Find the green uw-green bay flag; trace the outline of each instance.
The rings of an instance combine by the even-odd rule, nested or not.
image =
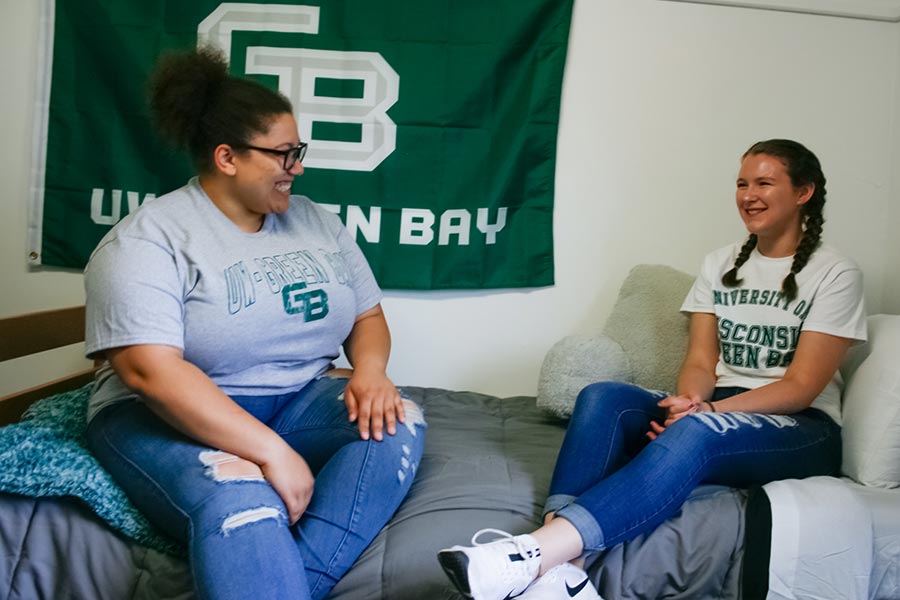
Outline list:
[[[552,222],[556,144],[562,79],[573,0],[311,0],[273,4],[223,3],[213,0],[44,0],[42,89],[39,94],[30,236],[30,264],[81,268],[108,228],[145,202],[183,185],[192,174],[189,159],[167,147],[154,132],[146,102],[146,79],[161,52],[213,42],[225,50],[233,74],[255,78],[285,94],[293,103],[302,138],[310,143],[304,173],[293,188],[338,214],[366,254],[382,287],[393,289],[491,288],[541,286],[553,284]]]

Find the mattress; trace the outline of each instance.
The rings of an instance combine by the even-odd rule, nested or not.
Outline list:
[[[468,544],[473,533],[487,526],[521,534],[537,526],[566,423],[542,413],[530,397],[499,398],[475,393],[428,388],[405,387],[406,393],[423,407],[428,424],[424,456],[410,493],[395,515],[330,594],[331,600],[459,600],[435,558],[438,550],[456,544]],[[33,497],[0,493],[0,597],[15,600],[82,598],[97,600],[194,598],[189,569],[184,559],[151,549],[117,533],[77,498]],[[589,573],[605,600],[648,598],[692,599],[703,598],[740,598],[748,525],[748,492],[721,487],[703,486],[696,490],[678,515],[650,533],[589,558]],[[900,523],[894,491],[863,489],[859,496],[872,508],[876,554],[881,556],[871,577],[896,586],[900,547]]]

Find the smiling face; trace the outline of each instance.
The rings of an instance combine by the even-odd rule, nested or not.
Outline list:
[[[219,144],[214,151],[213,168],[200,175],[200,183],[213,203],[233,222],[241,229],[248,232],[255,232],[262,228],[266,214],[285,212],[289,207],[291,185],[294,177],[302,174],[304,169],[299,161],[295,162],[287,172],[284,168],[284,156],[265,151],[250,149],[244,146],[249,145],[271,150],[287,150],[300,144],[296,123],[291,113],[282,113],[272,117],[265,132],[255,134],[241,146],[233,147],[227,144]]]
[[[291,185],[294,177],[303,174],[303,165],[298,161],[287,172],[284,168],[284,157],[276,154],[249,149],[238,152],[233,159],[236,170],[234,183],[236,196],[247,211],[260,215],[285,212],[288,208]],[[298,127],[294,118],[290,113],[275,116],[270,123],[268,131],[256,135],[247,141],[249,145],[277,150],[286,150],[299,145]]]
[[[786,256],[793,254],[802,235],[801,206],[809,200],[814,190],[813,184],[794,187],[786,166],[779,158],[764,153],[744,156],[737,181],[736,202],[739,213],[749,233],[757,235],[759,251],[769,257]]]

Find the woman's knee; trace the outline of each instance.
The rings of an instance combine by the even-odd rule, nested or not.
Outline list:
[[[424,450],[424,438],[427,425],[421,408],[414,402],[404,397],[403,401],[405,413],[405,417],[402,423],[398,421],[393,435],[384,435],[382,441],[370,440],[364,443],[374,445],[371,449],[377,449],[376,455],[381,457],[372,464],[374,468],[379,469],[385,468],[385,472],[395,473],[397,482],[404,486],[408,487],[415,476],[421,462]]]
[[[188,513],[195,529],[208,535],[215,532],[226,537],[236,530],[253,524],[266,523],[287,527],[289,522],[284,503],[272,487],[264,479],[246,478],[226,476],[218,481],[216,487],[210,491],[203,500],[195,505]]]
[[[655,408],[655,403],[664,396],[627,383],[608,381],[592,383],[581,390],[577,398],[573,418],[586,418],[597,413],[607,414],[611,411],[616,411],[638,409]]]
[[[396,434],[392,436],[385,436],[384,441],[390,444],[398,446],[402,452],[408,456],[413,457],[418,461],[421,457],[424,447],[424,437],[427,426],[423,411],[417,403],[403,396],[404,418],[402,423],[398,421],[396,425]]]
[[[667,427],[660,438],[662,442],[672,450],[678,451],[693,457],[716,454],[722,445],[728,443],[727,439],[718,431],[707,424],[702,416],[693,414],[681,418]]]

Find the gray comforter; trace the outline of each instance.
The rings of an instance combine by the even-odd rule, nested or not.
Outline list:
[[[517,533],[529,530],[537,523],[566,423],[540,413],[532,398],[501,399],[473,393],[423,388],[404,388],[424,408],[428,424],[425,454],[410,494],[395,516],[332,592],[333,600],[437,600],[458,598],[435,560],[436,551],[451,544],[466,543],[479,528],[492,527]],[[116,533],[76,499],[34,498],[5,494],[0,497],[0,544],[4,554],[0,567],[0,598],[29,600],[68,598],[103,599],[192,598],[190,575],[185,561],[138,545]],[[679,515],[653,532],[591,559],[589,571],[606,600],[640,598],[738,598],[744,539],[744,493],[726,488],[702,487]]]

